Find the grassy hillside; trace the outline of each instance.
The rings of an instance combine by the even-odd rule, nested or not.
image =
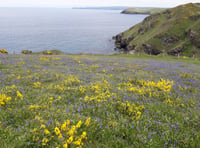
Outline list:
[[[110,56],[88,55],[12,55],[0,54],[0,143],[2,148],[68,148],[82,147],[85,148],[95,148],[99,147],[108,148],[119,147],[124,148],[139,147],[143,148],[178,147],[199,147],[200,141],[200,125],[199,127],[200,113],[199,95],[200,89],[200,61],[191,59],[177,59],[169,57],[165,60],[161,60],[161,57],[148,56],[142,57],[138,57],[134,55],[112,55]]]
[[[132,51],[133,52],[144,52],[149,54],[153,54],[157,55],[163,52],[167,53],[171,55],[175,55],[180,54],[190,56],[194,55],[199,56],[200,54],[200,4],[198,3],[192,4],[194,3],[191,3],[183,5],[170,9],[168,9],[162,12],[153,14],[147,17],[140,23],[134,26],[128,30],[116,36],[116,46],[121,49],[128,52]]]
[[[151,14],[160,12],[166,9],[161,8],[157,8],[145,9],[132,8],[128,8],[124,10],[120,13],[127,14]]]

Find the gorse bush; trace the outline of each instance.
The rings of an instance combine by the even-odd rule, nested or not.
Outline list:
[[[4,49],[0,49],[0,54],[8,54],[8,51]]]

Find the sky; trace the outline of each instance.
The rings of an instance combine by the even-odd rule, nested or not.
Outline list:
[[[187,3],[191,2],[195,3],[200,2],[200,0],[0,0],[0,7],[43,7],[76,7],[95,6],[123,6],[142,7],[173,7],[178,5]]]

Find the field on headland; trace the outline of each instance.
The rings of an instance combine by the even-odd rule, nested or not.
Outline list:
[[[191,59],[156,58],[152,57],[140,57],[128,55],[119,56],[119,55],[106,56],[94,55],[49,55],[0,55],[0,147],[6,148],[47,147],[59,148],[88,147],[100,147],[104,148],[121,147],[199,147],[200,141],[200,61]]]

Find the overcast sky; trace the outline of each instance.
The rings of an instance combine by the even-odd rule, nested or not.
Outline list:
[[[6,6],[17,7],[21,6],[46,7],[66,7],[93,6],[124,6],[143,7],[173,7],[182,4],[192,2],[200,2],[200,0],[0,0],[0,6]]]

